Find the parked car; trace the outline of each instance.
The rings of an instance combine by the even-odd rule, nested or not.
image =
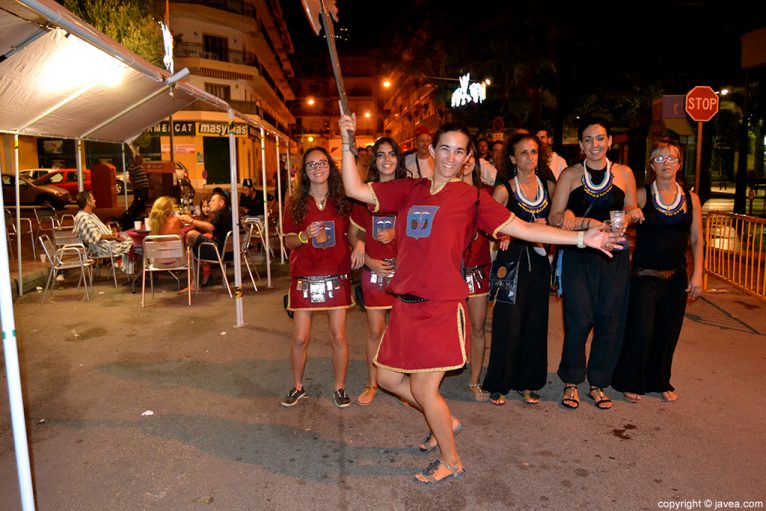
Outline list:
[[[56,170],[55,168],[34,168],[32,169],[23,169],[19,170],[19,175],[24,175],[32,181],[34,181],[43,176],[47,174]]]
[[[38,185],[54,185],[65,189],[69,192],[71,196],[76,196],[78,192],[77,168],[62,168],[53,170],[47,174],[34,180],[34,183]],[[90,169],[83,169],[83,185],[85,190],[91,190],[91,176]]]
[[[117,171],[116,177],[116,181],[117,191],[118,195],[123,195],[125,188],[123,187],[127,186],[127,190],[129,193],[132,192],[132,185],[129,178],[129,175],[127,171]]]
[[[39,185],[30,180],[25,175],[19,175],[20,193],[20,199],[21,205],[48,205],[57,209],[61,209],[66,205],[71,202],[71,195],[66,189],[52,185]],[[4,204],[9,205],[16,205],[15,183],[16,183],[14,174],[2,174],[2,191]]]

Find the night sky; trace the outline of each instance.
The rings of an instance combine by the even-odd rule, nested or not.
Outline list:
[[[340,23],[336,25],[336,35],[349,34],[349,41],[338,41],[339,52],[377,48],[382,52],[382,60],[396,61],[396,55],[387,54],[392,41],[406,37],[417,26],[430,17],[437,19],[449,37],[447,45],[474,45],[477,62],[499,56],[487,54],[486,42],[514,34],[514,16],[555,27],[559,34],[558,53],[563,88],[574,96],[593,88],[597,84],[605,84],[620,88],[628,81],[661,81],[666,93],[684,94],[692,85],[706,84],[717,88],[742,82],[740,65],[740,34],[766,25],[762,9],[746,9],[744,1],[679,1],[567,2],[512,0],[455,3],[437,0],[400,1],[338,0]],[[304,14],[299,0],[286,0],[282,4],[297,53],[327,52],[324,40],[314,35]],[[474,5],[481,5],[482,9],[467,9]]]

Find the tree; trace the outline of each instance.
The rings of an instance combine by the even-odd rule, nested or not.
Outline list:
[[[106,35],[155,65],[162,67],[163,47],[162,35],[158,22],[155,18],[154,3],[150,0],[62,0],[62,4],[73,13]]]

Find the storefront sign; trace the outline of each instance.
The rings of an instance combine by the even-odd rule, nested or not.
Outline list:
[[[173,121],[173,132],[175,136],[196,136],[195,122],[193,121]],[[149,130],[151,136],[169,136],[170,132],[169,121],[162,121]]]
[[[177,143],[173,145],[174,153],[177,154],[196,154],[196,148],[195,144],[177,144]],[[161,144],[161,153],[170,153],[170,144]]]
[[[228,136],[228,123],[222,122],[197,122],[197,134],[201,136]],[[248,137],[248,124],[233,124],[233,130],[235,137]]]

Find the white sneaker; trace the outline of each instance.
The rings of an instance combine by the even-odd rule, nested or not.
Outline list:
[[[56,281],[58,282],[62,282],[66,279],[65,278],[63,274],[58,274],[56,277]]]

